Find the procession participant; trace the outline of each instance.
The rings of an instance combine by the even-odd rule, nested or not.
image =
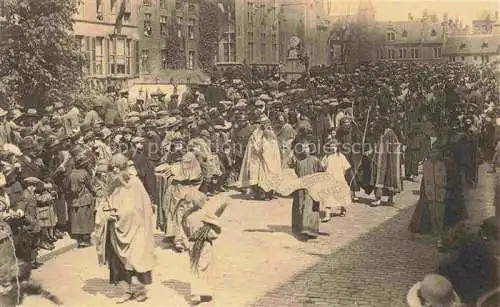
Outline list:
[[[291,160],[293,153],[292,143],[295,138],[296,134],[294,128],[286,120],[286,115],[280,112],[277,116],[277,124],[275,129],[277,138],[279,143],[281,156],[281,165],[282,169],[288,168],[290,166]]]
[[[471,116],[464,116],[464,123],[462,131],[459,134],[459,144],[458,144],[460,152],[460,166],[464,171],[466,183],[469,188],[475,188],[477,184],[478,178],[478,169],[480,162],[480,155],[478,141],[478,133],[474,125],[474,118]]]
[[[385,117],[380,119],[381,127],[384,129],[376,146],[378,150],[373,157],[374,167],[372,169],[372,182],[375,187],[375,201],[371,202],[371,206],[375,207],[380,205],[382,196],[388,196],[388,204],[393,206],[393,196],[401,191],[401,176],[400,172],[401,168],[401,145],[390,123],[389,118]]]
[[[171,116],[173,111],[179,110],[179,102],[178,100],[179,96],[176,92],[176,90],[174,90],[174,92],[170,97],[169,103],[167,105],[167,111],[169,111]]]
[[[201,192],[187,195],[186,199],[191,205],[191,209],[184,214],[182,226],[189,239],[189,249],[191,278],[190,282],[191,290],[191,303],[196,304],[211,301],[213,297],[215,277],[215,251],[214,240],[216,240],[221,232],[221,228],[219,218],[207,208],[206,198]]]
[[[94,161],[92,154],[84,150],[75,153],[74,159],[74,168],[71,172],[69,179],[70,183],[70,193],[68,193],[68,199],[71,206],[70,211],[70,215],[71,235],[77,242],[79,248],[84,248],[91,245],[90,236],[94,229],[95,189],[93,185],[93,167]]]
[[[223,123],[219,123],[213,126],[214,131],[212,134],[212,139],[211,144],[212,146],[211,151],[218,155],[220,163],[222,175],[219,178],[216,184],[216,189],[221,192],[225,192],[226,188],[229,183],[231,174],[233,169],[233,157],[231,149],[230,132],[232,128],[232,123],[225,121]]]
[[[199,192],[202,181],[202,169],[193,152],[187,152],[181,155],[180,161],[174,164],[172,171],[173,175],[169,181],[167,189],[165,193],[165,205],[163,208],[166,221],[165,231],[167,239],[172,241],[174,248],[177,252],[183,252],[187,247],[187,239],[181,225],[183,215],[188,208],[189,203],[183,201],[187,195]],[[182,148],[179,148],[180,152],[186,147],[187,143],[183,141]]]
[[[252,134],[246,147],[245,155],[243,159],[239,179],[239,183],[240,187],[249,189],[255,199],[272,200],[276,183],[274,181],[281,172],[281,167],[280,154],[278,142],[267,117],[263,116],[257,122],[260,126]]]
[[[154,170],[155,166],[148,156],[146,151],[144,147],[145,145],[145,139],[142,137],[134,137],[131,142],[134,147],[134,152],[132,156],[132,160],[136,168],[137,172],[137,176],[141,181],[154,205],[157,203],[156,183],[156,179],[154,174]]]
[[[421,152],[420,148],[422,144],[422,137],[424,137],[420,128],[421,125],[414,123],[409,125],[410,126],[407,132],[407,140],[405,152],[405,157],[404,161],[405,169],[405,176],[407,180],[413,181],[418,175],[418,166],[421,159]]]
[[[161,138],[157,130],[156,120],[151,119],[145,120],[144,129],[144,133],[145,143],[144,147],[146,152],[146,154],[153,164],[156,165],[158,164],[162,156],[161,151]]]
[[[320,212],[320,203],[312,199],[306,190],[299,190],[294,192],[293,196],[292,211],[292,231],[299,240],[307,241],[307,240],[316,238],[319,232]],[[297,145],[294,151],[296,159],[295,172],[298,177],[302,177],[323,171],[323,167],[320,160],[314,155],[313,144],[305,142],[297,144]]]
[[[434,147],[431,151],[430,157],[423,162],[423,177],[421,185],[419,201],[412,217],[410,225],[410,230],[415,233],[422,233],[420,234],[432,233],[436,239],[438,248],[442,248],[442,236],[444,232],[445,201],[447,185],[447,173],[446,164],[443,159],[443,154],[440,148]],[[430,221],[430,229],[426,229],[425,220]]]
[[[328,154],[322,159],[321,164],[323,169],[332,176],[335,181],[337,194],[332,197],[338,203],[333,203],[323,204],[325,215],[321,222],[325,223],[330,220],[332,213],[332,208],[338,209],[338,215],[342,217],[346,215],[347,211],[346,207],[351,203],[344,203],[345,195],[352,195],[352,191],[349,187],[349,184],[346,180],[348,172],[352,171],[352,166],[349,162],[346,157],[341,151],[340,144],[336,139],[332,139],[328,144]]]
[[[330,126],[326,112],[328,112],[323,105],[323,101],[317,100],[314,107],[315,111],[314,112],[315,119],[312,124],[313,124],[313,134],[315,138],[316,142],[317,149],[317,153],[319,156],[323,156],[324,152],[323,148],[326,142],[328,136],[329,126]]]
[[[116,285],[121,281],[127,281],[128,289],[125,294],[117,303],[123,303],[130,300],[141,302],[147,301],[147,294],[145,286],[152,283],[152,270],[154,263],[154,242],[152,222],[153,214],[151,202],[146,191],[139,178],[130,175],[128,171],[128,159],[119,153],[112,158],[111,165],[113,172],[109,191],[111,208],[107,230],[105,253],[105,258],[110,271],[110,282]]]
[[[355,193],[360,191],[361,184],[363,186],[363,168],[361,167],[363,154],[362,153],[364,144],[360,144],[363,142],[359,127],[353,124],[353,119],[349,116],[344,116],[339,123],[340,125],[336,131],[335,136],[338,142],[338,150],[344,155],[351,166],[350,170],[346,174],[346,180],[350,187],[351,191],[351,196],[353,203],[359,200]]]
[[[236,119],[236,123],[233,127],[232,136],[232,143],[234,147],[234,170],[238,177],[240,172],[243,160],[244,155],[247,147],[248,141],[253,132],[253,128],[250,124],[245,114],[239,114]]]

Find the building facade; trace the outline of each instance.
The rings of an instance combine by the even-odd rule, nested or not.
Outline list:
[[[112,1],[88,0],[82,2],[75,17],[74,34],[81,49],[86,56],[85,72],[89,87],[98,90],[104,90],[108,87],[127,88],[132,80],[136,79],[140,72],[140,47],[139,42],[140,38],[137,18],[139,6],[135,1],[130,0]]]
[[[235,48],[235,54],[234,58],[235,62],[253,65],[277,65],[279,62],[279,4],[279,0],[252,0],[248,1],[240,0],[234,0],[235,4],[234,22],[235,28],[234,34]]]
[[[500,59],[500,25],[497,12],[494,19],[490,17],[472,21],[472,33],[453,33],[446,39],[444,55],[448,62],[460,62],[478,65],[492,63],[497,63]]]
[[[443,61],[443,46],[447,33],[446,25],[438,22],[434,22],[427,20],[408,20],[410,21],[392,22],[377,22],[378,31],[384,35],[384,41],[381,47],[375,48],[375,58],[379,60],[417,61]]]

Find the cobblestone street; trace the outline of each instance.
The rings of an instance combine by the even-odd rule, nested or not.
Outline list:
[[[362,197],[362,202],[352,206],[345,218],[335,218],[327,224],[321,224],[322,237],[308,243],[299,242],[292,236],[290,227],[291,199],[280,199],[269,202],[245,201],[239,194],[232,192],[224,196],[230,198],[230,206],[223,217],[224,221],[222,235],[216,244],[218,274],[215,300],[208,305],[215,306],[405,306],[405,296],[409,287],[437,267],[439,255],[430,240],[412,239],[407,228],[417,197],[412,191],[418,188],[418,184],[405,182],[405,189],[396,199],[396,207],[386,207],[370,208],[367,204],[369,200]],[[46,288],[54,292],[68,306],[111,306],[122,293],[121,288],[108,284],[107,268],[98,266],[94,248],[80,250],[72,250],[51,260],[34,273],[34,278],[43,282]],[[177,254],[161,245],[162,234],[157,234],[156,264],[148,302],[149,306],[188,306],[189,290],[188,259],[186,254]],[[493,175],[482,173],[479,188],[469,197],[480,198],[474,214],[488,215],[488,210],[479,210],[483,204],[488,208],[490,194],[482,192],[491,188]],[[26,306],[45,305],[44,301],[30,296],[25,302]],[[64,285],[59,281],[64,273]]]

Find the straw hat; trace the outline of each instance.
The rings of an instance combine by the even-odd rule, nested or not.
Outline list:
[[[429,274],[421,281],[412,286],[407,295],[407,302],[410,307],[419,307],[428,306],[423,304],[422,300],[433,306],[452,307],[456,307],[460,306],[460,299],[454,290],[452,284],[443,276],[435,274]]]

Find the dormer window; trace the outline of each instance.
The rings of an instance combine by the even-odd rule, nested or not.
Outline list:
[[[387,40],[389,41],[393,41],[395,40],[395,36],[394,32],[387,32],[386,37]]]
[[[481,48],[488,48],[488,42],[487,41],[483,41],[482,46],[481,44]]]
[[[431,37],[433,37],[437,36],[437,31],[434,29],[432,29],[431,33]]]
[[[408,34],[407,30],[405,30],[402,32],[402,36],[403,38],[407,38],[408,36]]]
[[[467,46],[465,42],[462,42],[460,45],[460,49],[463,49]]]

